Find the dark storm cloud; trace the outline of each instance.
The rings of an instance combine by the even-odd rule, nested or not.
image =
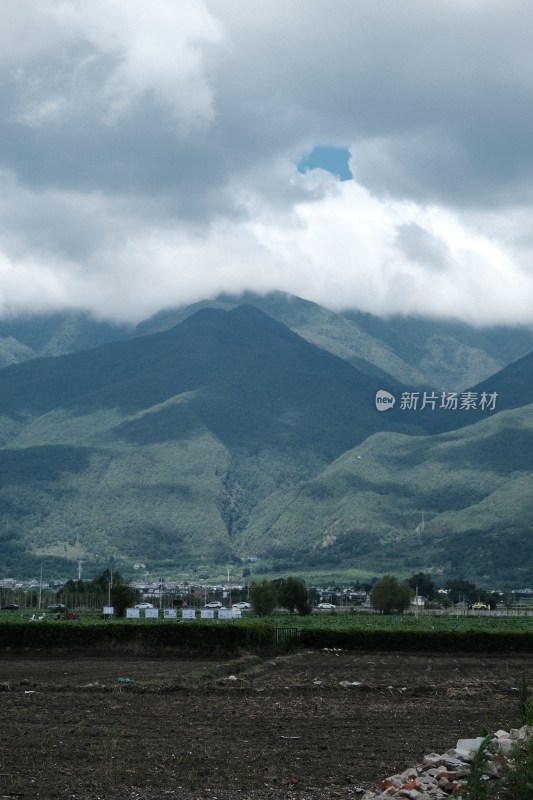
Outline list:
[[[336,307],[349,304],[381,313],[424,310],[486,322],[502,317],[502,290],[508,320],[530,321],[533,294],[528,219],[532,200],[533,82],[533,9],[526,0],[454,0],[436,5],[423,0],[329,0],[249,0],[157,0],[148,6],[140,0],[29,1],[6,8],[0,38],[0,183],[0,306],[10,310],[80,305],[103,315],[134,319],[171,302],[184,302],[223,291],[284,289]],[[298,174],[297,164],[323,143],[349,151],[352,180],[342,183],[321,169]],[[438,305],[432,298],[437,272],[442,283]]]

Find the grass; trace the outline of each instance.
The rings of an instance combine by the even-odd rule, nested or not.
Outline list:
[[[394,615],[381,615],[363,612],[349,613],[317,613],[307,616],[302,616],[281,611],[277,611],[261,620],[276,627],[295,627],[301,629],[376,631],[414,631],[426,633],[430,632],[489,633],[533,633],[533,620],[529,617],[434,616]],[[104,619],[100,610],[83,610],[76,612],[80,618],[76,620],[57,619],[54,613],[46,612],[45,622],[29,622],[32,615],[42,613],[34,609],[24,609],[16,612],[0,611],[0,624],[27,622],[33,625],[41,624],[68,625],[107,625],[121,623],[131,625],[176,624],[175,620],[145,619],[143,615],[138,619],[126,619],[122,618]],[[235,619],[232,624],[238,625],[253,622],[256,618],[254,612],[245,612],[241,619]],[[195,621],[207,625],[220,624],[216,617],[212,620],[201,620],[197,613]],[[180,611],[176,622],[181,623]]]
[[[519,633],[533,632],[532,620],[528,617],[505,617],[497,618],[466,616],[421,616],[417,618],[413,615],[380,615],[361,612],[342,614],[327,613],[304,617],[276,614],[266,618],[270,622],[277,624],[290,622],[291,626],[302,628],[314,628],[344,630],[441,632],[489,632],[500,633],[515,632]]]
[[[484,738],[474,756],[471,765],[471,770],[468,776],[466,787],[462,795],[463,800],[486,800],[488,793],[488,785],[486,781],[486,769],[488,758],[488,748],[492,738],[492,734],[488,733]]]

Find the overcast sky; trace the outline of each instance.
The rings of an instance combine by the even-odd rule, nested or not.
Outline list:
[[[160,309],[230,292],[284,290],[336,309],[355,308],[379,314],[402,313],[457,317],[476,324],[533,323],[533,4],[528,0],[139,0],[3,0],[0,33],[0,314],[84,308],[101,317],[134,322]]]

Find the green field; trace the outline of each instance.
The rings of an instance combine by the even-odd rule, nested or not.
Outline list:
[[[180,610],[176,620],[164,620],[160,612],[159,619],[146,619],[141,615],[140,619],[104,618],[101,611],[75,611],[76,619],[64,619],[50,612],[40,612],[35,609],[26,609],[14,612],[0,611],[0,627],[9,624],[29,624],[36,628],[44,626],[64,627],[97,626],[103,627],[116,626],[135,626],[170,627],[190,625],[215,626],[269,626],[274,629],[285,628],[339,632],[381,633],[394,632],[434,634],[455,633],[466,635],[470,633],[497,634],[533,634],[533,616],[505,616],[497,617],[472,614],[463,616],[449,615],[425,615],[403,614],[385,615],[361,612],[320,612],[305,616],[279,611],[260,619],[251,611],[245,611],[240,619],[228,620],[202,620],[197,613],[196,620],[182,620]],[[39,621],[30,618],[45,613],[45,620]]]

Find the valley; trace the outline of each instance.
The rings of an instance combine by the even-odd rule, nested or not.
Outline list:
[[[397,319],[388,322],[358,314],[339,315],[308,302],[276,293],[239,305],[230,297],[160,314],[132,330],[121,329],[119,340],[51,357],[30,359],[1,370],[0,396],[0,577],[34,577],[42,566],[46,573],[72,575],[80,558],[89,572],[102,569],[114,558],[126,574],[136,562],[145,563],[152,574],[176,575],[193,569],[213,576],[230,564],[235,573],[254,563],[264,570],[351,570],[367,575],[393,571],[405,575],[420,570],[475,579],[485,585],[529,585],[533,579],[528,543],[533,519],[531,446],[533,433],[532,354],[523,354],[532,341],[528,330],[477,331],[464,326]],[[452,412],[395,406],[380,414],[375,407],[376,392],[385,388],[397,398],[418,379],[429,393],[430,379],[466,385],[469,373],[484,380],[472,386],[472,393],[495,392],[499,401],[494,409]],[[117,332],[118,328],[66,325],[64,318],[55,330],[50,320],[48,339],[79,347],[64,331],[83,331],[85,345]],[[430,341],[447,341],[438,359]],[[21,333],[31,342],[29,321]]]

